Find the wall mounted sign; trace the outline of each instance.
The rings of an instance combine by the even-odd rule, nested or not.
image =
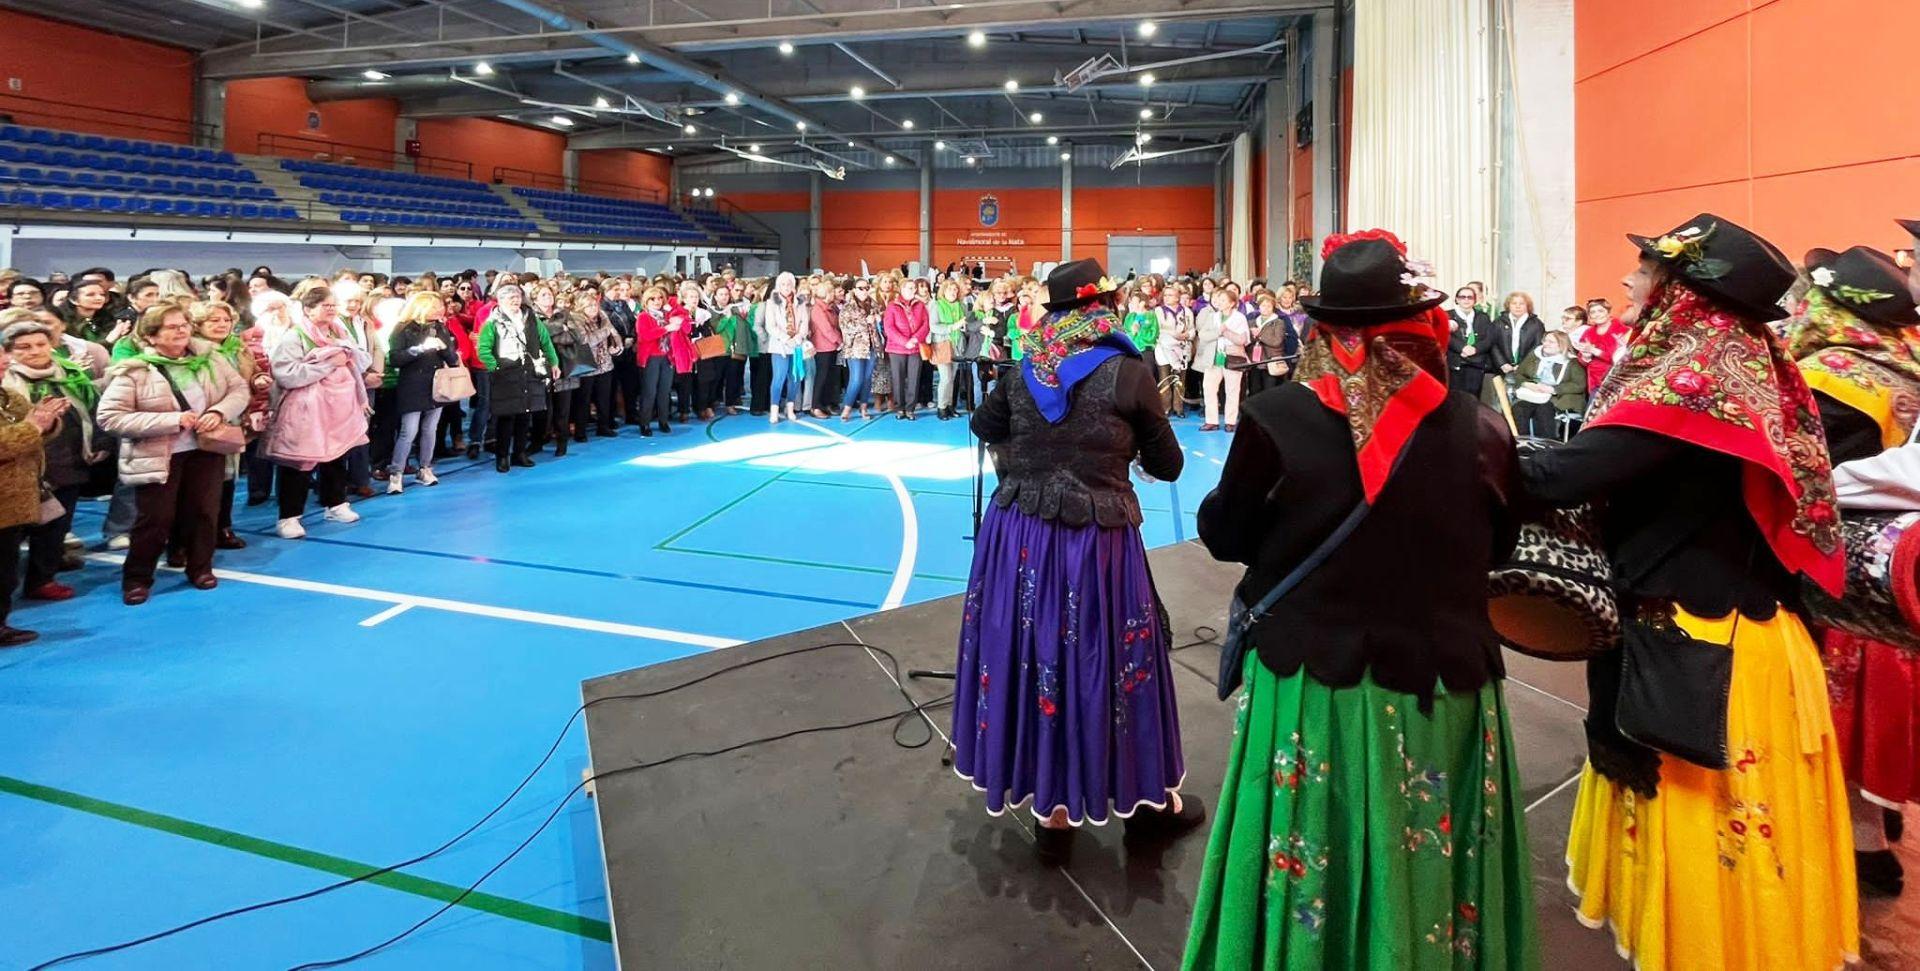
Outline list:
[[[992,227],[996,225],[1000,216],[1000,207],[997,199],[992,193],[981,196],[978,206],[978,216],[981,227]]]

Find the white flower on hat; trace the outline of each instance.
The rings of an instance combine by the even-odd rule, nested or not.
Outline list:
[[[1817,267],[1810,274],[1813,284],[1824,288],[1832,286],[1836,276],[1830,267]]]

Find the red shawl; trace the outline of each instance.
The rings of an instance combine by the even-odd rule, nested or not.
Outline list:
[[[1445,368],[1438,349],[1444,347],[1448,328],[1446,313],[1436,308],[1414,318],[1376,326],[1352,327],[1313,321],[1306,338],[1296,379],[1311,388],[1324,406],[1346,417],[1354,442],[1365,501],[1374,502],[1417,426],[1446,399]],[[1389,339],[1393,335],[1411,335],[1419,340],[1401,343]]]
[[[1762,325],[1733,316],[1678,281],[1666,284],[1632,336],[1626,358],[1615,366],[1594,398],[1585,427],[1634,426],[1741,459],[1744,463],[1745,505],[1781,563],[1839,597],[1844,579],[1844,561],[1828,453],[1814,400],[1799,370],[1777,337]]]

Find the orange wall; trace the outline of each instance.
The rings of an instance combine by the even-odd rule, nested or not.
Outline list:
[[[392,152],[398,103],[390,98],[369,98],[315,104],[306,97],[306,82],[304,78],[279,77],[232,80],[226,86],[225,147],[232,152],[256,152],[260,133],[295,135]],[[308,128],[309,113],[319,112],[320,128]]]
[[[1866,244],[1888,249],[1911,245],[1891,217],[1920,215],[1920,129],[1909,97],[1913,76],[1912,38],[1920,36],[1920,3],[1869,0],[1577,0],[1575,8],[1576,282],[1580,297],[1615,296],[1637,253],[1622,234],[1660,232],[1702,211],[1715,211],[1766,236],[1797,262],[1809,247]]]
[[[417,130],[423,154],[472,163],[474,180],[490,182],[494,167],[508,167],[559,177],[563,174],[562,159],[566,140],[562,135],[513,124],[478,118],[435,118],[419,120]]]
[[[821,237],[822,261],[825,267],[841,272],[856,272],[862,259],[875,271],[918,258],[918,190],[828,190],[822,192]]]
[[[1177,271],[1208,268],[1214,260],[1215,208],[1213,186],[1204,185],[1172,187],[1076,188],[1074,195],[1074,258],[1107,258],[1107,235],[1173,235],[1177,237]],[[1057,242],[1054,255],[1046,259],[1057,259]]]
[[[655,190],[664,198],[669,190],[672,162],[670,158],[652,153],[623,149],[582,151],[578,155],[578,177],[583,181],[612,183]]]
[[[0,112],[12,114],[18,123],[162,141],[191,142],[193,54],[181,49],[144,42],[6,10],[0,16],[0,75],[22,81],[18,93],[0,86]],[[38,103],[30,99],[69,103],[83,108]]]
[[[810,208],[810,197],[808,192],[730,192],[725,196],[736,205],[751,212],[804,212]]]

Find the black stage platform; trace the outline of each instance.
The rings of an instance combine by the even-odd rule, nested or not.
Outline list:
[[[914,751],[897,746],[887,724],[806,736],[599,780],[595,785],[616,950],[623,971],[645,969],[1178,968],[1206,835],[1203,831],[1155,855],[1127,851],[1119,825],[1081,830],[1070,866],[1046,870],[1032,859],[1029,813],[987,816],[980,796],[940,761],[943,740]],[[601,704],[587,711],[591,761],[596,772],[819,724],[854,721],[906,708],[883,659],[858,648],[834,648],[758,665],[661,698]],[[1510,655],[1509,699],[1526,796],[1546,969],[1623,968],[1606,933],[1578,926],[1565,885],[1564,846],[1583,749],[1581,669]],[[904,667],[948,668],[953,663],[959,614],[955,597],[594,680],[583,687],[585,700],[675,685],[747,659],[810,645],[856,640],[892,651]],[[1190,791],[1216,801],[1231,724],[1231,708],[1213,697],[1218,650],[1204,644],[1175,654]],[[1224,628],[1224,605],[1237,573],[1189,543],[1154,551],[1149,558],[1180,644],[1198,624]],[[1914,918],[1868,905],[1868,967],[1903,967]],[[927,680],[905,686],[922,702],[946,693],[951,683]],[[924,723],[901,729],[903,739],[926,737]],[[932,719],[943,733],[950,715],[941,709]]]

